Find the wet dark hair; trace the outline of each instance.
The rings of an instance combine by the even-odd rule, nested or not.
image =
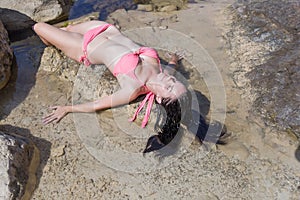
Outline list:
[[[191,133],[195,135],[196,139],[201,143],[205,141],[212,142],[219,144],[226,144],[226,142],[222,137],[227,133],[226,126],[225,126],[219,122],[213,122],[210,124],[207,123],[205,117],[198,113],[199,117],[196,122],[193,118],[193,112],[191,108],[191,96],[190,92],[187,92],[178,99],[170,103],[169,104],[167,99],[162,102],[161,104],[157,104],[158,111],[158,115],[157,120],[155,126],[155,130],[157,134],[150,137],[147,142],[146,146],[143,153],[146,153],[154,151],[158,151],[173,141],[172,141],[179,133],[181,123],[187,126],[187,128]],[[196,125],[196,131],[194,128],[190,128]],[[209,126],[212,131],[208,132]],[[173,143],[177,144],[178,140]]]
[[[146,147],[143,153],[147,153],[149,152],[158,150],[169,144],[174,138],[177,134],[179,130],[183,114],[185,113],[183,109],[188,101],[187,94],[184,94],[178,99],[169,103],[168,99],[164,99],[161,104],[157,104],[158,111],[158,115],[157,120],[155,126],[155,131],[159,133],[150,137],[147,142]]]

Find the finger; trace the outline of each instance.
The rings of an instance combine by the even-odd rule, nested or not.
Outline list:
[[[53,123],[59,123],[61,119],[62,118],[58,118],[54,120],[53,119]]]
[[[168,52],[166,52],[165,55],[167,58],[171,58],[173,56]]]
[[[57,117],[51,117],[53,118],[48,118],[48,119],[43,121],[43,122],[45,125],[50,123],[54,121],[56,118]]]
[[[177,54],[177,55],[179,58],[183,58],[184,57],[184,53],[182,52],[178,53]]]
[[[50,109],[55,110],[59,107],[57,106],[51,106]]]
[[[57,115],[55,111],[53,111],[53,112],[43,117],[43,119],[45,119],[55,116],[53,115]]]
[[[178,55],[180,57],[184,57],[185,53],[185,50],[178,50],[177,52],[176,50],[176,55]]]
[[[49,124],[50,123],[54,120],[58,118],[57,117],[56,115],[52,115],[44,119],[43,120],[44,125],[45,124]]]

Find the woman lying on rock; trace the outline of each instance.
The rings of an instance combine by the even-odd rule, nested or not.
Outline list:
[[[158,136],[154,136],[149,139],[145,152],[157,149],[165,145],[170,142],[177,132],[179,128],[181,114],[178,99],[185,95],[187,91],[185,86],[169,73],[161,68],[160,61],[157,53],[154,49],[147,47],[142,47],[121,34],[117,28],[110,24],[100,21],[90,21],[75,25],[71,25],[65,28],[60,28],[44,23],[36,23],[33,28],[46,45],[52,45],[63,51],[67,56],[88,66],[92,64],[105,64],[111,72],[117,79],[121,87],[121,89],[111,95],[103,97],[93,102],[75,105],[65,106],[54,106],[52,113],[43,118],[43,123],[59,122],[63,117],[72,112],[93,112],[126,104],[134,100],[141,95],[147,95],[142,102],[131,120],[132,122],[148,100],[146,112],[142,123],[142,127],[146,126],[154,99],[158,103],[164,106],[168,106],[173,119],[166,119],[165,130],[173,133],[164,133],[160,132]],[[182,57],[182,55],[173,54],[170,57],[169,65],[173,67],[177,67],[177,63]],[[175,129],[167,126],[175,126]],[[175,109],[170,107],[176,107],[176,111]],[[154,144],[159,147],[156,148]]]

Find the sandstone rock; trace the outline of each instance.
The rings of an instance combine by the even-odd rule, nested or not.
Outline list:
[[[151,4],[153,8],[157,11],[162,12],[168,12],[173,11],[175,10],[184,8],[184,7],[187,2],[187,0],[134,0],[135,3],[140,4]]]
[[[144,4],[146,5],[142,4],[138,4],[137,9],[137,10],[141,11],[145,11],[148,12],[153,11],[153,7],[152,4]]]
[[[57,49],[53,47],[47,47],[45,49],[41,59],[40,68],[47,72],[54,73],[60,78],[60,79],[70,81],[74,81],[75,78],[79,67],[80,65],[81,64],[65,56],[62,52]]]
[[[21,1],[17,0],[1,0],[0,3],[0,7],[2,8],[6,8],[12,10],[18,11],[26,15],[32,19],[36,21],[42,21],[46,22],[53,21],[57,21],[62,18],[66,18],[70,9],[72,1],[70,0],[25,0]]]
[[[177,7],[174,5],[170,5],[162,7],[159,11],[162,12],[169,12],[177,10]]]
[[[0,199],[30,199],[32,193],[35,188],[36,184],[36,179],[35,174],[37,167],[39,163],[39,153],[37,149],[34,145],[30,140],[20,136],[12,134],[7,134],[1,131],[0,132],[0,183]]]
[[[2,89],[8,82],[11,75],[11,70],[13,55],[12,51],[9,45],[9,41],[7,32],[3,25],[1,21],[0,22],[0,46],[1,44],[0,53],[0,89]]]
[[[155,10],[163,12],[174,10],[180,9],[184,8],[184,7],[187,2],[187,0],[151,0],[151,2],[153,5]]]

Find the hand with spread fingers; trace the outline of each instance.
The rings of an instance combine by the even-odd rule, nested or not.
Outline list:
[[[177,51],[174,53],[166,53],[166,56],[169,60],[169,64],[177,64],[180,60],[184,58],[185,52],[184,50],[179,50],[181,51]]]
[[[184,58],[185,52],[184,50],[179,50],[181,51],[177,51],[174,53],[169,53],[169,52],[164,55],[168,58],[168,61],[169,59],[167,73],[171,75],[174,75],[178,67],[178,62],[182,59]]]
[[[69,112],[67,108],[67,106],[52,106],[54,107],[50,107],[53,111],[52,113],[44,117],[42,121],[44,124],[48,124],[54,122],[54,123],[58,123],[62,118],[66,116]]]

